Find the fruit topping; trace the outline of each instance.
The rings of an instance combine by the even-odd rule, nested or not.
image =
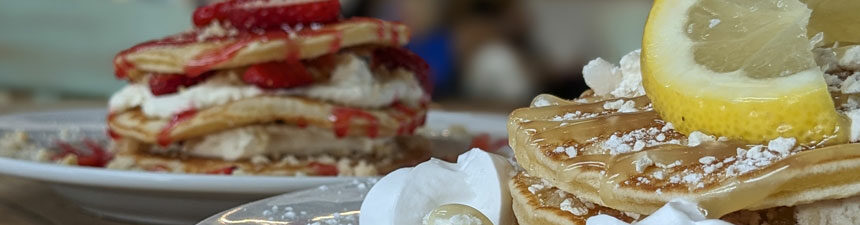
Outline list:
[[[431,75],[430,66],[421,57],[405,48],[399,47],[380,47],[373,51],[372,67],[376,68],[379,66],[384,66],[388,69],[392,70],[398,68],[402,68],[413,72],[427,94],[432,94],[433,86]]]
[[[198,8],[194,13],[192,19],[194,24],[199,27],[203,27],[216,20],[229,23],[238,29],[244,30],[263,29],[267,30],[276,29],[280,29],[285,26],[291,26],[299,24],[322,23],[332,22],[338,20],[340,13],[340,4],[338,0],[230,0]]]
[[[323,176],[334,176],[338,175],[339,171],[337,167],[333,165],[316,162],[311,162],[307,165],[313,170],[314,175]]]
[[[149,79],[149,83],[150,89],[153,95],[157,96],[179,92],[178,91],[180,87],[188,87],[199,83],[205,80],[210,77],[212,73],[208,73],[203,75],[194,77],[190,77],[182,74],[155,74]]]
[[[217,169],[212,171],[206,172],[206,174],[219,175],[232,175],[235,170],[238,167],[234,166],[229,166],[231,167],[220,168],[222,169]]]
[[[100,167],[104,167],[112,159],[112,155],[105,150],[102,146],[89,139],[85,139],[84,143],[90,151],[89,154],[74,147],[70,144],[66,142],[61,141],[57,141],[56,145],[60,147],[61,151],[59,154],[51,158],[54,160],[58,160],[63,158],[69,155],[75,155],[77,158],[77,163],[79,166]]]
[[[261,88],[268,89],[286,88],[297,87],[308,85],[314,82],[313,78],[301,62],[297,61],[284,61],[282,62],[272,62],[254,65],[248,68],[242,76],[243,80],[247,83],[255,85]]]

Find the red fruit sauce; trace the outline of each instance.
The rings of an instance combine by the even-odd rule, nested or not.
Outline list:
[[[314,172],[315,175],[322,176],[334,176],[338,175],[339,171],[337,167],[333,165],[316,162],[310,162],[308,165]]]
[[[192,108],[181,112],[175,115],[171,120],[162,130],[159,134],[157,138],[157,142],[160,146],[165,147],[169,145],[172,141],[170,138],[170,134],[175,127],[180,123],[190,119],[198,112],[196,109]]]
[[[346,137],[354,119],[358,118],[363,119],[367,122],[366,127],[366,133],[370,138],[374,138],[378,136],[379,128],[378,119],[373,115],[365,111],[359,109],[342,107],[336,107],[332,112],[330,119],[333,123],[333,127],[336,137]]]

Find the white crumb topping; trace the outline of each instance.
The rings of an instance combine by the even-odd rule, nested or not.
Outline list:
[[[860,141],[860,109],[856,109],[858,110],[852,110],[846,113],[846,114],[849,118],[851,122],[850,131],[850,141],[852,142],[856,142]]]
[[[580,120],[592,118],[602,115],[599,113],[584,113],[580,111],[576,111],[574,112],[570,112],[566,113],[562,116],[556,116],[551,119],[553,121],[563,121]]]
[[[649,167],[655,164],[654,163],[648,156],[649,155],[643,155],[643,156],[636,159],[633,163],[635,168],[638,173],[642,173]]]
[[[788,155],[790,150],[795,146],[796,142],[797,142],[795,138],[789,138],[779,137],[768,142],[768,149],[778,152],[783,155]]]
[[[607,110],[615,110],[622,113],[635,112],[639,111],[638,110],[635,106],[635,102],[631,100],[626,101],[622,99],[614,101],[608,101],[604,103],[603,108]]]
[[[701,164],[706,165],[712,164],[715,160],[716,162],[716,157],[712,156],[707,156],[703,157],[698,160]]]
[[[860,46],[855,46],[846,50],[843,56],[839,61],[839,65],[844,68],[857,71],[860,70]]]
[[[572,158],[576,156],[577,156],[578,152],[575,146],[569,146],[564,149],[565,154],[569,157]]]
[[[623,78],[623,75],[620,68],[601,58],[596,58],[598,59],[591,60],[588,64],[584,66],[582,71],[585,82],[595,93],[597,95],[601,96],[606,95],[618,88],[618,86],[621,82]]]
[[[583,69],[583,76],[587,85],[594,91],[596,95],[620,98],[624,97],[628,98],[646,95],[641,83],[642,81],[640,65],[640,50],[634,50],[623,57],[620,61],[620,66],[616,66],[600,58],[590,61]]]
[[[582,207],[574,207],[572,204],[572,200],[568,198],[569,199],[566,199],[560,203],[560,208],[561,210],[569,212],[577,216],[582,216],[587,214],[589,210]]]
[[[860,93],[860,82],[860,73],[854,73],[843,80],[840,85],[841,93],[846,94]]]
[[[670,122],[666,122],[664,126],[661,130],[662,132],[666,132],[670,130],[673,130],[674,128],[673,124]]]
[[[694,131],[688,135],[688,143],[687,145],[692,147],[697,146],[704,142],[711,142],[716,140],[715,136],[708,135],[699,131]]]

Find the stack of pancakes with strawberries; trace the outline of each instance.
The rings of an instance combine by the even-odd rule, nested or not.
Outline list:
[[[374,176],[428,158],[427,140],[413,135],[416,128],[424,124],[431,91],[428,65],[418,56],[402,47],[410,39],[410,30],[402,24],[370,18],[341,18],[339,1],[332,0],[229,0],[202,7],[195,11],[193,19],[195,27],[188,31],[161,39],[145,42],[120,52],[114,59],[116,77],[130,83],[110,98],[109,130],[118,150],[117,157],[107,166],[113,168],[212,174],[323,175],[343,175]]]

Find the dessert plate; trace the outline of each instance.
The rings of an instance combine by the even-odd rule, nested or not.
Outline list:
[[[355,177],[285,177],[263,176],[231,176],[159,173],[135,171],[127,171],[59,165],[0,157],[0,173],[44,182],[62,196],[74,202],[87,211],[104,217],[149,224],[192,224],[214,214],[248,202],[276,195],[325,185],[354,181]],[[0,116],[0,136],[7,132],[26,131],[34,144],[50,144],[58,138],[88,138],[105,141],[105,110],[97,109],[61,111]],[[457,138],[455,134],[464,130],[473,134],[486,133],[493,137],[502,138],[506,136],[506,115],[435,111],[430,111],[427,120],[427,134],[433,142],[435,155],[459,154],[467,149],[470,139]]]

